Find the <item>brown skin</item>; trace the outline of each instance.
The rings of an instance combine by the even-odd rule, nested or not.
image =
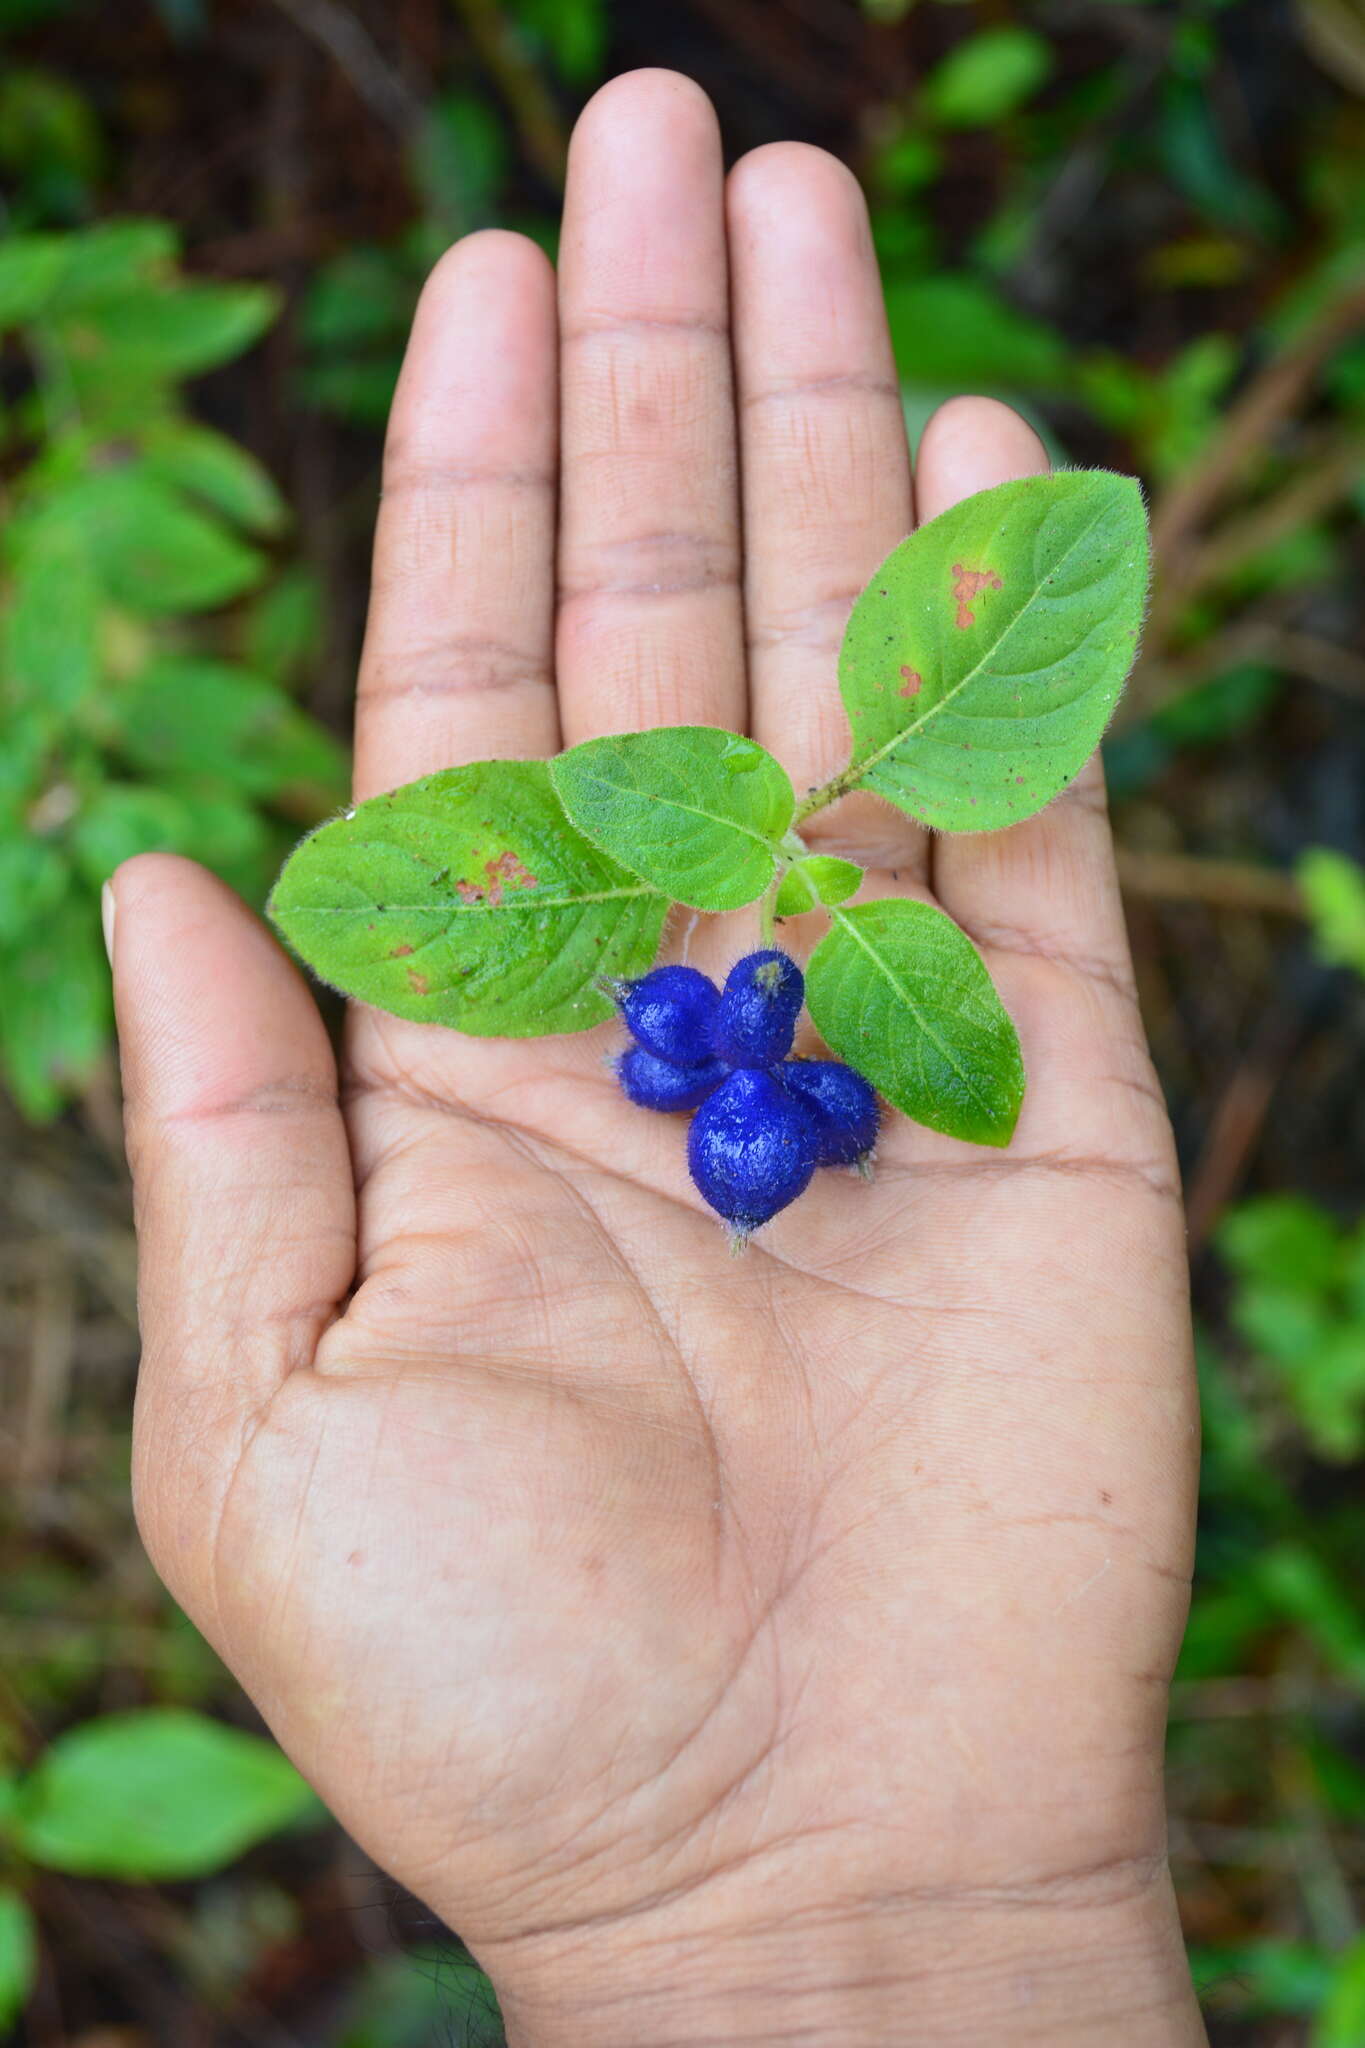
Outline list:
[[[891,1118],[872,1187],[827,1173],[736,1262],[686,1181],[683,1125],[626,1106],[601,1061],[620,1033],[496,1044],[356,1011],[341,1086],[312,997],[273,940],[219,884],[184,861],[145,856],[117,873],[113,954],[142,1248],[146,1346],[135,1433],[138,1514],[156,1565],[349,1830],[464,1935],[496,1980],[514,2044],[638,2048],[707,2043],[1200,2043],[1164,1859],[1161,1754],[1167,1685],[1186,1613],[1197,1446],[1182,1221],[1169,1129],[1137,1013],[1097,770],[1040,817],[1005,834],[933,842],[889,808],[854,797],[810,822],[811,840],[875,865],[864,890],[937,899],[979,942],[1023,1038],[1029,1097],[1009,1151],[972,1149]],[[967,493],[1046,466],[1032,430],[994,400],[955,399],[927,427],[913,485],[862,198],[837,162],[802,145],[760,149],[724,177],[713,111],[688,80],[645,71],[606,86],[575,132],[560,273],[515,235],[473,235],[439,264],[419,309],[391,427],[357,723],[359,795],[471,757],[544,754],[592,734],[688,719],[751,730],[809,787],[845,758],[833,660],[851,597],[899,536]],[[697,932],[692,957],[718,967],[756,939],[751,913]],[[794,952],[819,935],[814,915],[783,928]]]

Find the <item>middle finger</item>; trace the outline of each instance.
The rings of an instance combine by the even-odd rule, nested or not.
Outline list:
[[[564,742],[661,724],[698,722],[743,729],[746,713],[739,569],[738,477],[730,361],[721,146],[715,114],[701,89],[674,73],[644,70],[618,78],[599,91],[578,122],[571,148],[561,251],[562,461],[557,668]]]

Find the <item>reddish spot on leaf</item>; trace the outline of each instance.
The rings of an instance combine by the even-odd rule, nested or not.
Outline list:
[[[538,886],[538,880],[509,848],[495,859],[484,862],[484,872],[488,879],[487,901],[495,906],[501,902],[504,882],[511,888],[529,889]]]
[[[1003,589],[1002,579],[992,570],[972,570],[959,563],[952,565],[951,573],[953,578],[952,592],[957,604],[955,623],[960,630],[975,624],[975,615],[969,604],[982,589]]]
[[[898,694],[901,698],[912,698],[918,694],[922,686],[923,679],[920,673],[913,670],[907,666],[901,666],[899,673],[904,680]]]
[[[467,904],[480,903],[484,900],[484,891],[474,884],[466,880],[457,880],[454,886],[457,894],[462,902]]]
[[[412,954],[414,950],[413,946],[409,944],[402,944],[392,949],[390,958],[401,958]]]
[[[429,980],[415,969],[409,968],[407,972],[407,977],[414,992],[420,996],[426,996],[429,992]]]

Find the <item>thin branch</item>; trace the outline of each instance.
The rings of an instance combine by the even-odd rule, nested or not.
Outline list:
[[[420,98],[414,94],[375,43],[367,27],[338,0],[273,0],[273,4],[329,56],[377,118],[406,144],[426,112]]]
[[[568,140],[562,116],[549,87],[528,54],[513,23],[508,20],[497,0],[453,0],[453,5],[481,62],[494,80],[510,110],[528,158],[552,187],[562,191],[567,164]]]
[[[1167,573],[1191,533],[1204,522],[1252,457],[1268,444],[1280,422],[1294,411],[1320,368],[1341,344],[1365,324],[1365,281],[1358,277],[1336,298],[1323,307],[1294,342],[1271,358],[1230,408],[1199,462],[1165,492],[1153,511],[1154,547]]]
[[[1305,916],[1305,906],[1300,889],[1292,876],[1258,864],[1118,847],[1116,854],[1120,885],[1130,895],[1157,901],[1199,903],[1218,909],[1244,910],[1293,919]]]

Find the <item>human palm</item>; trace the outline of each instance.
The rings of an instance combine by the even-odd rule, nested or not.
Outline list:
[[[312,998],[262,929],[200,870],[152,856],[119,871],[114,954],[143,1256],[146,1353],[137,1430],[138,1509],[154,1560],[336,1812],[375,1857],[455,1924],[499,1982],[515,2039],[549,2039],[565,1985],[648,1980],[642,1958],[770,1950],[775,1904],[812,1947],[918,1956],[966,1925],[1028,1950],[1084,1910],[1151,1964],[1171,1948],[1158,1773],[1166,1687],[1187,1603],[1194,1435],[1181,1221],[1168,1127],[1135,1009],[1097,771],[1038,818],[1005,834],[933,843],[889,808],[852,798],[818,818],[823,844],[869,863],[868,893],[933,895],[978,941],[1021,1034],[1030,1085],[1011,1148],[978,1150],[889,1117],[872,1186],[828,1172],[737,1259],[687,1181],[683,1125],[627,1106],[602,1058],[613,1035],[480,1042],[361,1009],[350,1017],[341,1088]],[[1032,431],[991,400],[954,401],[926,429],[913,488],[865,216],[848,174],[816,151],[783,144],[723,175],[711,110],[687,81],[658,72],[619,79],[594,101],[575,135],[558,287],[533,246],[503,233],[470,237],[440,265],[420,308],[391,428],[356,740],[361,795],[463,759],[542,754],[595,733],[684,720],[752,730],[805,786],[841,762],[834,651],[853,594],[915,518],[1044,461]],[[718,967],[756,941],[745,915],[673,934],[672,950]],[[1120,2040],[1201,2039],[1180,1990]],[[674,2040],[596,2011],[575,2042]],[[814,917],[783,927],[793,952],[819,933]]]

